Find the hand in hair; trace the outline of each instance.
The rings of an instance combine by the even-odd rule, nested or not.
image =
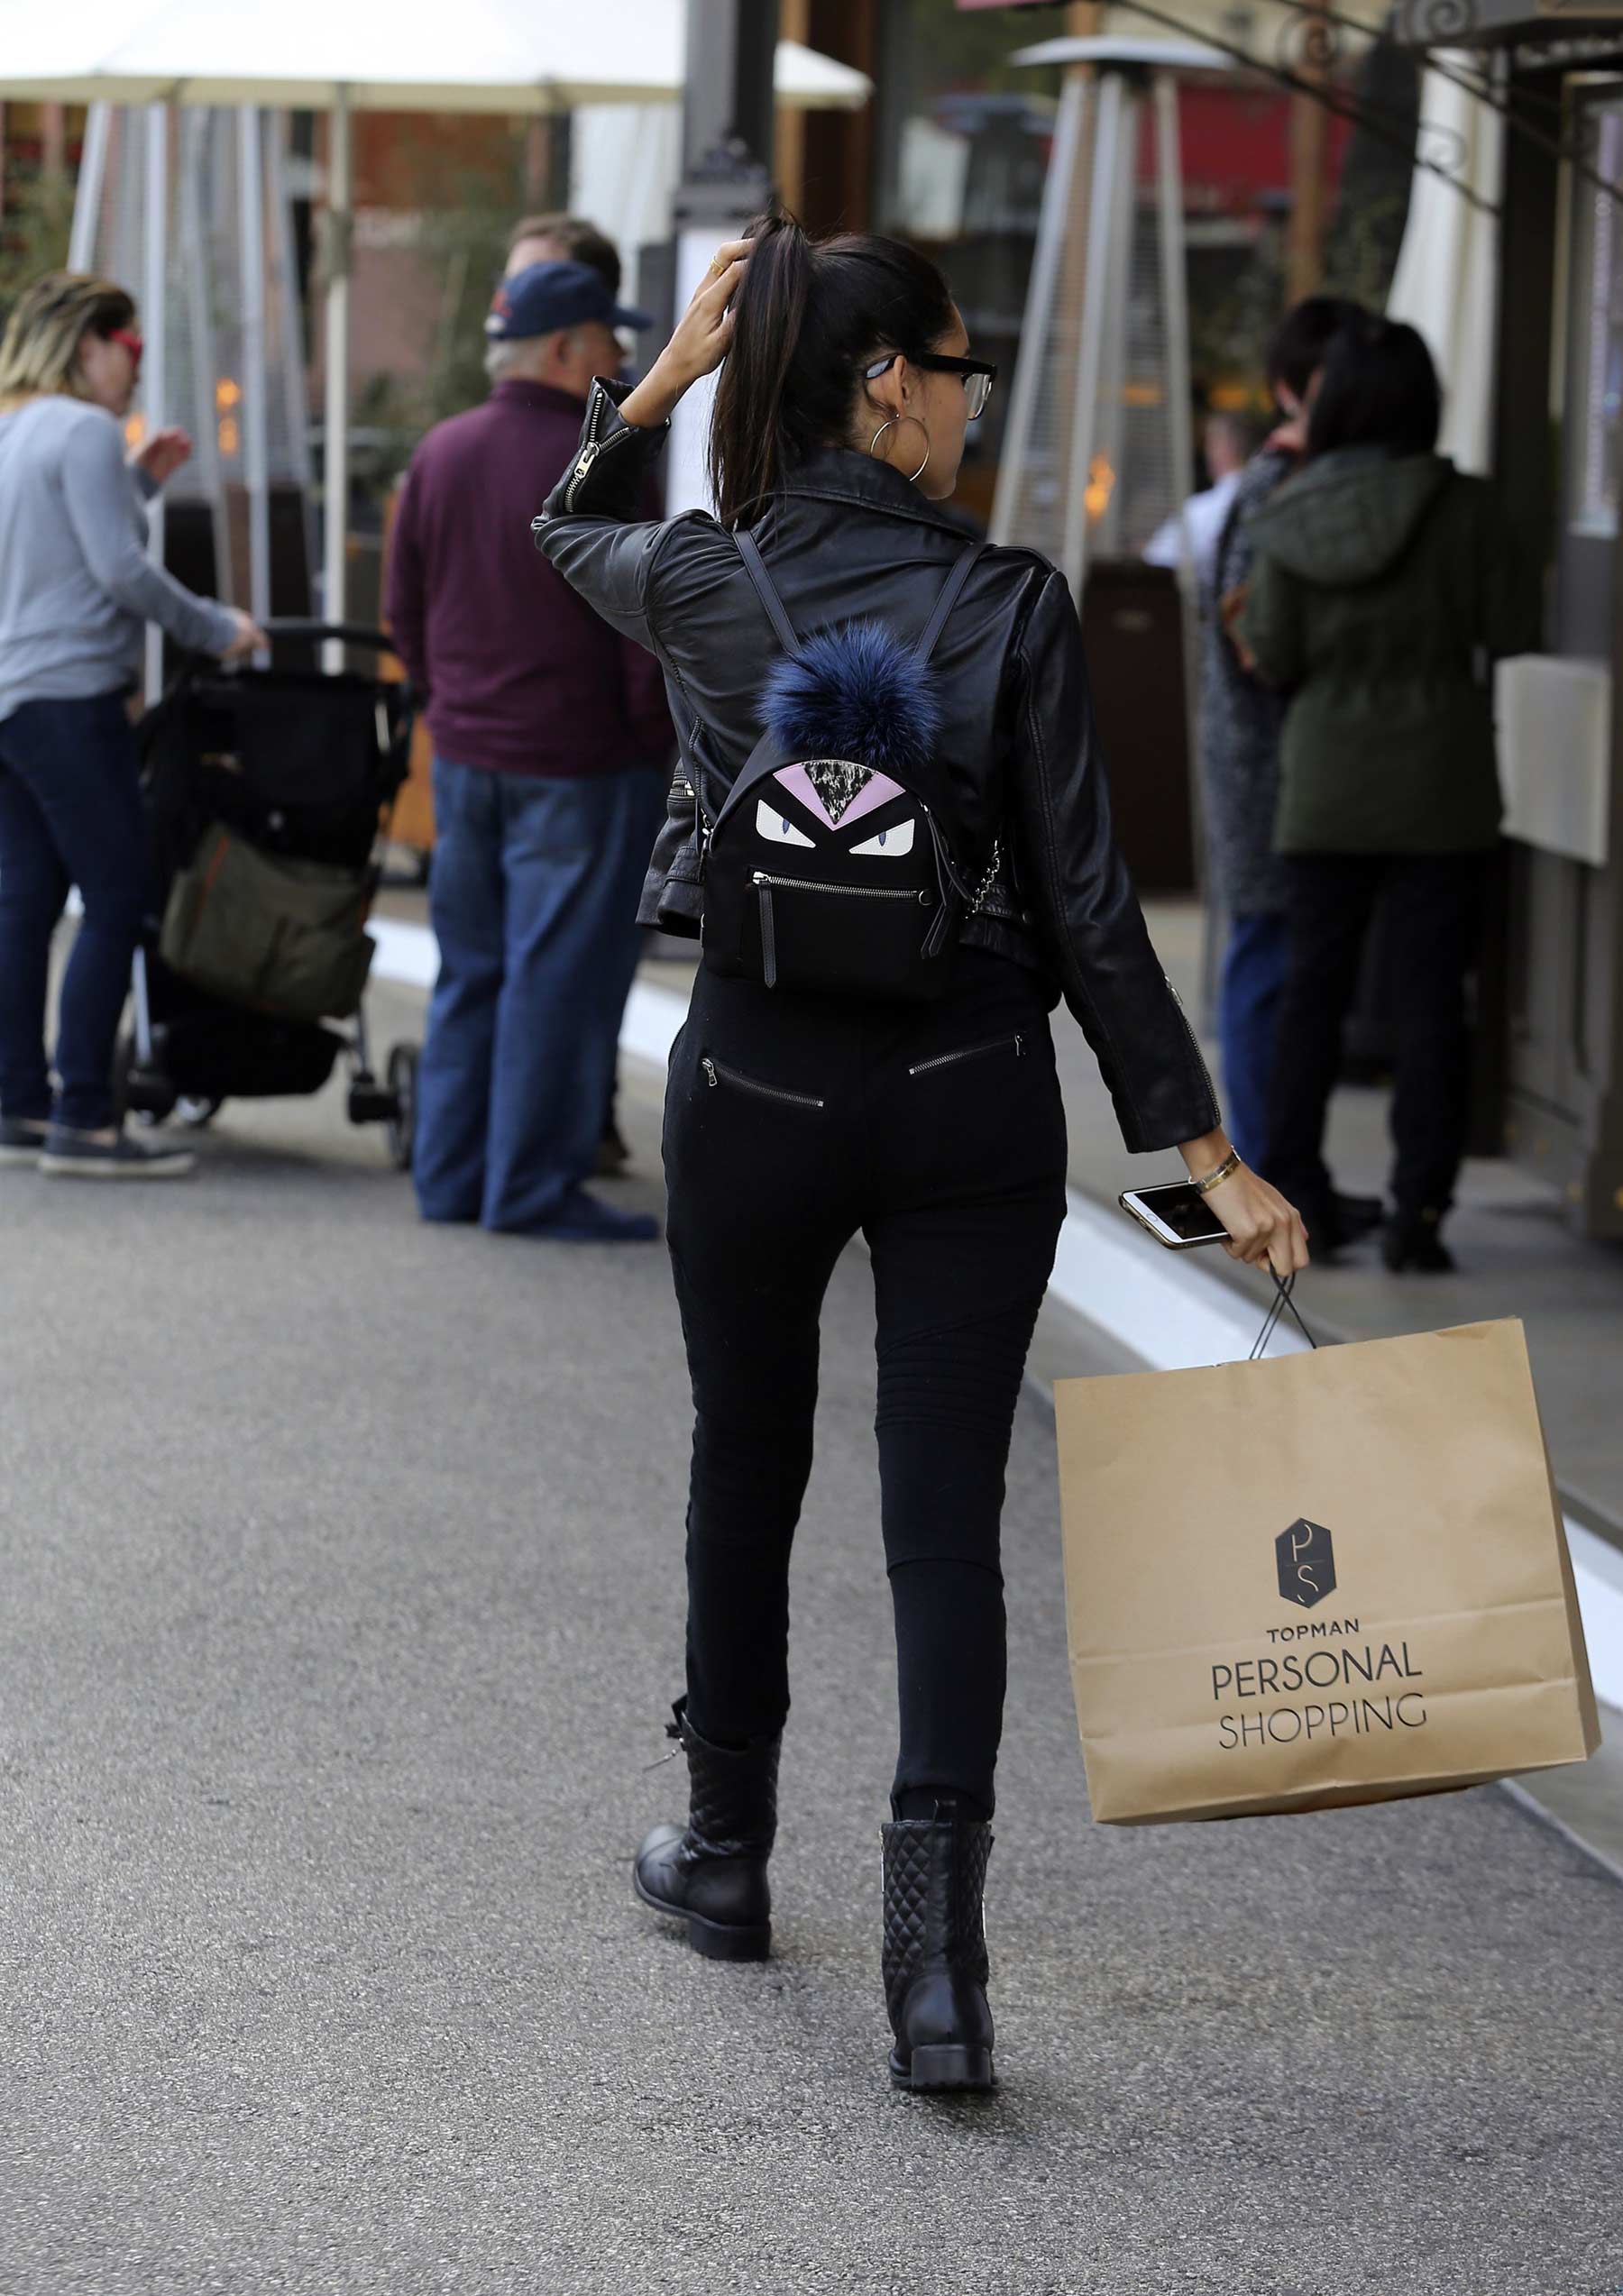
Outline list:
[[[670,340],[645,378],[619,406],[621,419],[634,426],[656,426],[666,420],[676,403],[693,382],[716,370],[730,345],[734,323],[731,303],[747,269],[748,240],[724,243],[718,251]]]

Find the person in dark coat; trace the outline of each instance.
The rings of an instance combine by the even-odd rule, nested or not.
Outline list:
[[[1269,1104],[1264,1170],[1300,1206],[1318,1249],[1337,1239],[1322,1133],[1366,939],[1379,905],[1402,993],[1395,1007],[1392,1205],[1383,1243],[1389,1267],[1444,1271],[1453,1264],[1440,1237],[1464,1153],[1470,1104],[1466,983],[1476,947],[1486,864],[1498,842],[1501,810],[1492,719],[1492,659],[1536,646],[1540,634],[1528,558],[1518,552],[1488,482],[1463,475],[1435,452],[1442,404],[1435,368],[1420,335],[1408,325],[1364,316],[1335,337],[1311,413],[1307,467],[1250,520],[1257,562],[1236,634],[1266,678],[1288,693],[1275,846],[1283,859],[1288,952]]]
[[[1307,297],[1287,315],[1269,348],[1266,380],[1283,419],[1242,471],[1217,539],[1204,590],[1198,753],[1212,883],[1228,919],[1218,1002],[1218,1029],[1225,1103],[1233,1137],[1241,1152],[1256,1162],[1261,1157],[1274,1031],[1286,959],[1285,868],[1272,850],[1285,698],[1243,664],[1227,626],[1225,604],[1244,592],[1255,555],[1249,518],[1299,468],[1306,447],[1309,395],[1332,338],[1357,308],[1338,297]]]

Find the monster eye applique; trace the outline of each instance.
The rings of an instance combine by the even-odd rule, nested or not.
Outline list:
[[[899,859],[912,854],[914,841],[915,819],[909,818],[850,847],[851,857],[867,857]]]
[[[763,800],[757,803],[756,822],[757,834],[766,841],[775,844],[811,849],[816,841],[793,824],[788,819]]]

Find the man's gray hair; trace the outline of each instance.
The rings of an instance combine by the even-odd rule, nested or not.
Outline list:
[[[488,345],[484,356],[486,376],[493,382],[524,371],[533,365],[536,345],[546,338],[527,337],[506,341],[494,341]]]

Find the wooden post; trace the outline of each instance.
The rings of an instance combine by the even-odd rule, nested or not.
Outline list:
[[[806,142],[804,112],[797,108],[779,105],[776,110],[775,145],[775,180],[781,197],[792,213],[801,215],[804,200]],[[809,45],[811,32],[811,0],[780,0],[780,38]]]
[[[66,174],[66,106],[60,103],[47,103],[41,106],[42,121],[42,174],[53,187],[60,183]]]
[[[1288,225],[1286,272],[1288,301],[1292,304],[1317,290],[1322,283],[1327,212],[1325,190],[1327,113],[1314,94],[1303,92],[1293,95],[1290,108],[1291,208]],[[1316,11],[1302,19],[1302,59],[1298,69],[1302,78],[1322,85],[1330,35],[1324,17]]]

